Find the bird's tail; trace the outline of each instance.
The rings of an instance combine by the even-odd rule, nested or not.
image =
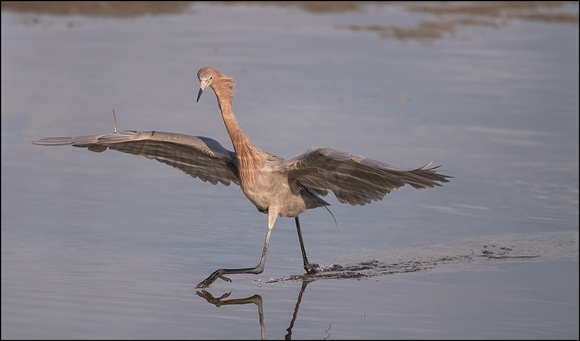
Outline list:
[[[329,213],[333,219],[335,223],[335,225],[338,231],[338,226],[336,218],[327,206],[331,206],[331,204],[327,202],[318,196],[312,193],[311,191],[298,181],[296,181],[297,185],[303,190],[314,200],[319,203],[321,207],[325,208]]]

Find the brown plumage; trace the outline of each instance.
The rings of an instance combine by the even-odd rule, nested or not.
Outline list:
[[[231,139],[239,166],[238,169],[242,189],[249,189],[255,183],[256,173],[260,167],[260,163],[264,161],[257,147],[245,136],[233,114],[232,108],[232,104],[235,91],[233,79],[220,73],[216,70],[210,67],[204,67],[199,70],[197,75],[201,82],[200,90],[197,99],[198,101],[203,91],[209,86],[213,89],[216,95],[219,107],[222,113],[223,120]]]
[[[65,145],[86,148],[95,152],[104,152],[107,148],[156,160],[213,184],[221,183],[227,186],[232,182],[241,186],[243,192],[259,211],[268,214],[268,229],[260,262],[257,266],[252,268],[218,269],[197,286],[201,288],[209,287],[217,278],[229,281],[224,275],[242,273],[258,274],[263,272],[269,239],[277,217],[294,217],[302,253],[304,269],[309,273],[317,272],[308,261],[302,238],[298,216],[306,210],[330,205],[320,197],[332,191],[340,202],[352,205],[362,205],[381,200],[388,193],[406,184],[418,189],[439,186],[452,177],[435,172],[440,167],[429,167],[431,163],[416,169],[402,168],[371,159],[355,155],[330,147],[313,147],[291,159],[287,160],[264,151],[253,144],[243,132],[232,111],[232,104],[234,93],[234,83],[231,77],[224,75],[209,66],[199,69],[200,89],[197,98],[209,87],[214,90],[225,126],[231,139],[235,152],[229,151],[211,138],[153,131],[148,132],[124,131],[111,134],[69,137],[51,137],[32,142],[36,144],[52,146]]]

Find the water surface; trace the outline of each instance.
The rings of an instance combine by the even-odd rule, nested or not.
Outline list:
[[[422,6],[344,3],[345,7],[192,4],[161,8],[116,7],[9,10],[2,4],[2,338],[285,338],[543,338],[578,338],[578,140],[578,3],[513,8],[509,3],[484,9],[475,4]],[[313,146],[332,146],[397,165],[415,168],[433,160],[455,178],[442,187],[420,191],[405,187],[368,206],[351,208],[328,196],[338,226],[324,209],[307,212],[300,217],[309,258],[327,269],[336,264],[348,269],[367,264],[338,279],[302,278],[302,262],[293,219],[277,219],[263,275],[232,275],[233,283],[218,281],[204,294],[194,286],[217,268],[257,264],[266,232],[266,216],[258,212],[236,186],[212,186],[154,161],[109,151],[99,154],[71,147],[47,148],[30,144],[41,137],[108,133],[113,131],[112,109],[116,111],[119,130],[159,130],[211,137],[232,148],[211,91],[196,103],[198,68],[209,65],[233,77],[237,84],[234,111],[245,133],[257,146],[287,159]]]

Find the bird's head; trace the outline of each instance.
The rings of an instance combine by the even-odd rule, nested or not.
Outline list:
[[[219,74],[219,72],[211,67],[207,66],[202,68],[198,71],[197,76],[200,82],[200,89],[198,93],[197,99],[197,103],[198,102],[201,95],[206,88],[211,86],[212,85],[212,81],[215,75]]]
[[[197,98],[197,102],[198,102],[204,90],[210,87],[217,93],[220,92],[222,96],[232,98],[234,91],[234,87],[233,80],[228,76],[223,75],[218,71],[211,67],[207,66],[202,68],[198,71],[197,76],[200,82],[200,89]]]

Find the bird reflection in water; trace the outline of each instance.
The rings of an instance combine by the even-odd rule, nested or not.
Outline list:
[[[226,274],[259,274],[264,271],[266,255],[271,233],[277,217],[294,217],[302,254],[304,270],[309,274],[317,273],[318,269],[308,261],[302,237],[299,215],[307,210],[321,207],[327,208],[330,204],[321,198],[332,191],[340,202],[356,206],[382,200],[385,195],[402,186],[409,185],[417,189],[432,188],[448,181],[452,177],[436,172],[440,166],[430,167],[431,163],[418,168],[403,168],[353,154],[331,147],[313,147],[291,159],[287,160],[256,147],[243,132],[233,113],[232,104],[234,93],[233,79],[210,67],[202,67],[197,74],[200,84],[197,101],[208,86],[215,93],[225,126],[235,150],[228,150],[215,140],[205,137],[155,131],[140,132],[129,130],[117,133],[116,124],[114,134],[65,137],[50,137],[32,142],[38,145],[52,146],[69,145],[87,149],[94,152],[102,152],[109,149],[157,160],[202,180],[214,184],[221,183],[227,186],[233,183],[239,185],[245,195],[259,211],[268,215],[268,228],[260,261],[257,267],[218,269],[196,286],[207,289],[218,278],[231,282]]]
[[[195,292],[197,295],[207,300],[207,302],[216,306],[219,307],[226,305],[233,305],[256,304],[258,307],[259,320],[261,332],[261,339],[266,340],[266,334],[264,321],[263,302],[261,295],[256,294],[250,297],[244,298],[230,299],[224,300],[230,296],[231,292],[224,294],[218,298],[215,298],[212,294],[205,290]],[[294,310],[290,325],[287,329],[287,333],[285,336],[285,340],[291,340],[292,332],[297,316],[302,297],[307,286],[311,281],[307,280],[303,280]],[[326,333],[328,333],[327,329]]]

